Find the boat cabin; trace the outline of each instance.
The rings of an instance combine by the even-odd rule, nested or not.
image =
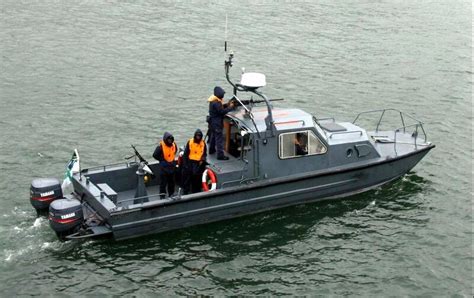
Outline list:
[[[377,152],[370,143],[366,131],[351,123],[342,123],[328,122],[327,119],[320,122],[314,116],[299,109],[287,109],[271,107],[273,121],[268,127],[267,123],[268,111],[267,106],[256,106],[249,109],[240,106],[235,111],[228,113],[224,121],[224,136],[225,144],[224,148],[231,159],[224,161],[217,160],[214,155],[208,155],[209,168],[213,170],[217,178],[218,189],[248,183],[262,179],[274,178],[307,172],[315,171],[343,165],[358,160],[362,161],[371,158],[379,157]]]

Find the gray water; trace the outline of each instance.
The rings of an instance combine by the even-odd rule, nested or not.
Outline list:
[[[143,1],[25,1],[3,0],[0,4],[0,296],[49,294],[82,295],[162,295],[215,294],[423,296],[472,295],[472,63],[472,5],[470,1],[271,1]],[[429,139],[438,146],[408,175],[386,186],[344,200],[303,205],[247,217],[121,242],[60,243],[44,218],[37,218],[29,202],[29,183],[35,177],[61,177],[74,148],[79,148],[83,168],[120,161],[129,154],[131,142],[149,159],[157,141],[166,129],[172,131],[181,146],[197,127],[205,128],[206,100],[215,85],[225,86],[223,42],[226,12],[229,16],[228,40],[237,57],[232,75],[237,78],[241,67],[267,74],[268,86],[263,89],[270,97],[286,98],[277,105],[299,107],[320,117],[335,116],[338,120],[351,121],[358,112],[376,108],[398,108],[425,120]]]

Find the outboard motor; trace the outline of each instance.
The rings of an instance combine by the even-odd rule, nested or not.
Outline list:
[[[77,200],[72,198],[67,198],[63,199],[55,200],[49,207],[49,223],[51,228],[55,231],[57,235],[61,240],[65,240],[65,237],[78,231],[83,221],[83,211],[81,203]]]
[[[38,214],[45,213],[47,212],[51,202],[55,200],[63,197],[62,189],[61,188],[61,184],[59,180],[55,178],[37,178],[32,181],[30,189],[30,201],[33,207],[36,209]]]

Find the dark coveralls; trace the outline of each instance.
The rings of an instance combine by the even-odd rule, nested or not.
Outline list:
[[[171,162],[166,161],[164,157],[163,152],[162,144],[160,143],[156,148],[153,154],[154,158],[159,161],[160,176],[160,198],[163,199],[165,198],[166,190],[168,190],[168,196],[173,196],[175,189],[175,179],[176,163],[173,157],[173,161]],[[171,138],[174,140],[173,136],[169,132],[165,132],[163,137],[163,141],[166,146],[170,147],[175,146],[177,152],[177,145],[172,140],[170,143],[169,139]]]
[[[295,150],[296,156],[307,155],[308,153],[306,148],[307,147],[303,145],[303,136],[299,133],[297,133],[294,141],[295,145]]]
[[[203,153],[199,161],[190,159],[190,141],[188,141],[184,150],[183,157],[183,175],[184,180],[183,184],[184,194],[201,192],[202,175],[204,171],[206,165],[207,149],[204,141],[204,148]],[[198,143],[203,139],[203,135],[201,130],[197,129],[194,134],[194,142]],[[200,135],[200,139],[195,138],[198,135]]]
[[[227,107],[214,95],[209,98],[209,124],[211,132],[210,136],[209,153],[212,154],[217,151],[217,158],[225,158],[224,151],[223,126],[224,116],[230,111],[234,109],[231,107]]]

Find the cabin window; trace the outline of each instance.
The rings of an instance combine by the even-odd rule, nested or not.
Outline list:
[[[322,154],[326,153],[327,149],[324,145],[314,133],[309,130],[304,131],[280,134],[279,139],[279,157],[283,159],[304,156]]]

